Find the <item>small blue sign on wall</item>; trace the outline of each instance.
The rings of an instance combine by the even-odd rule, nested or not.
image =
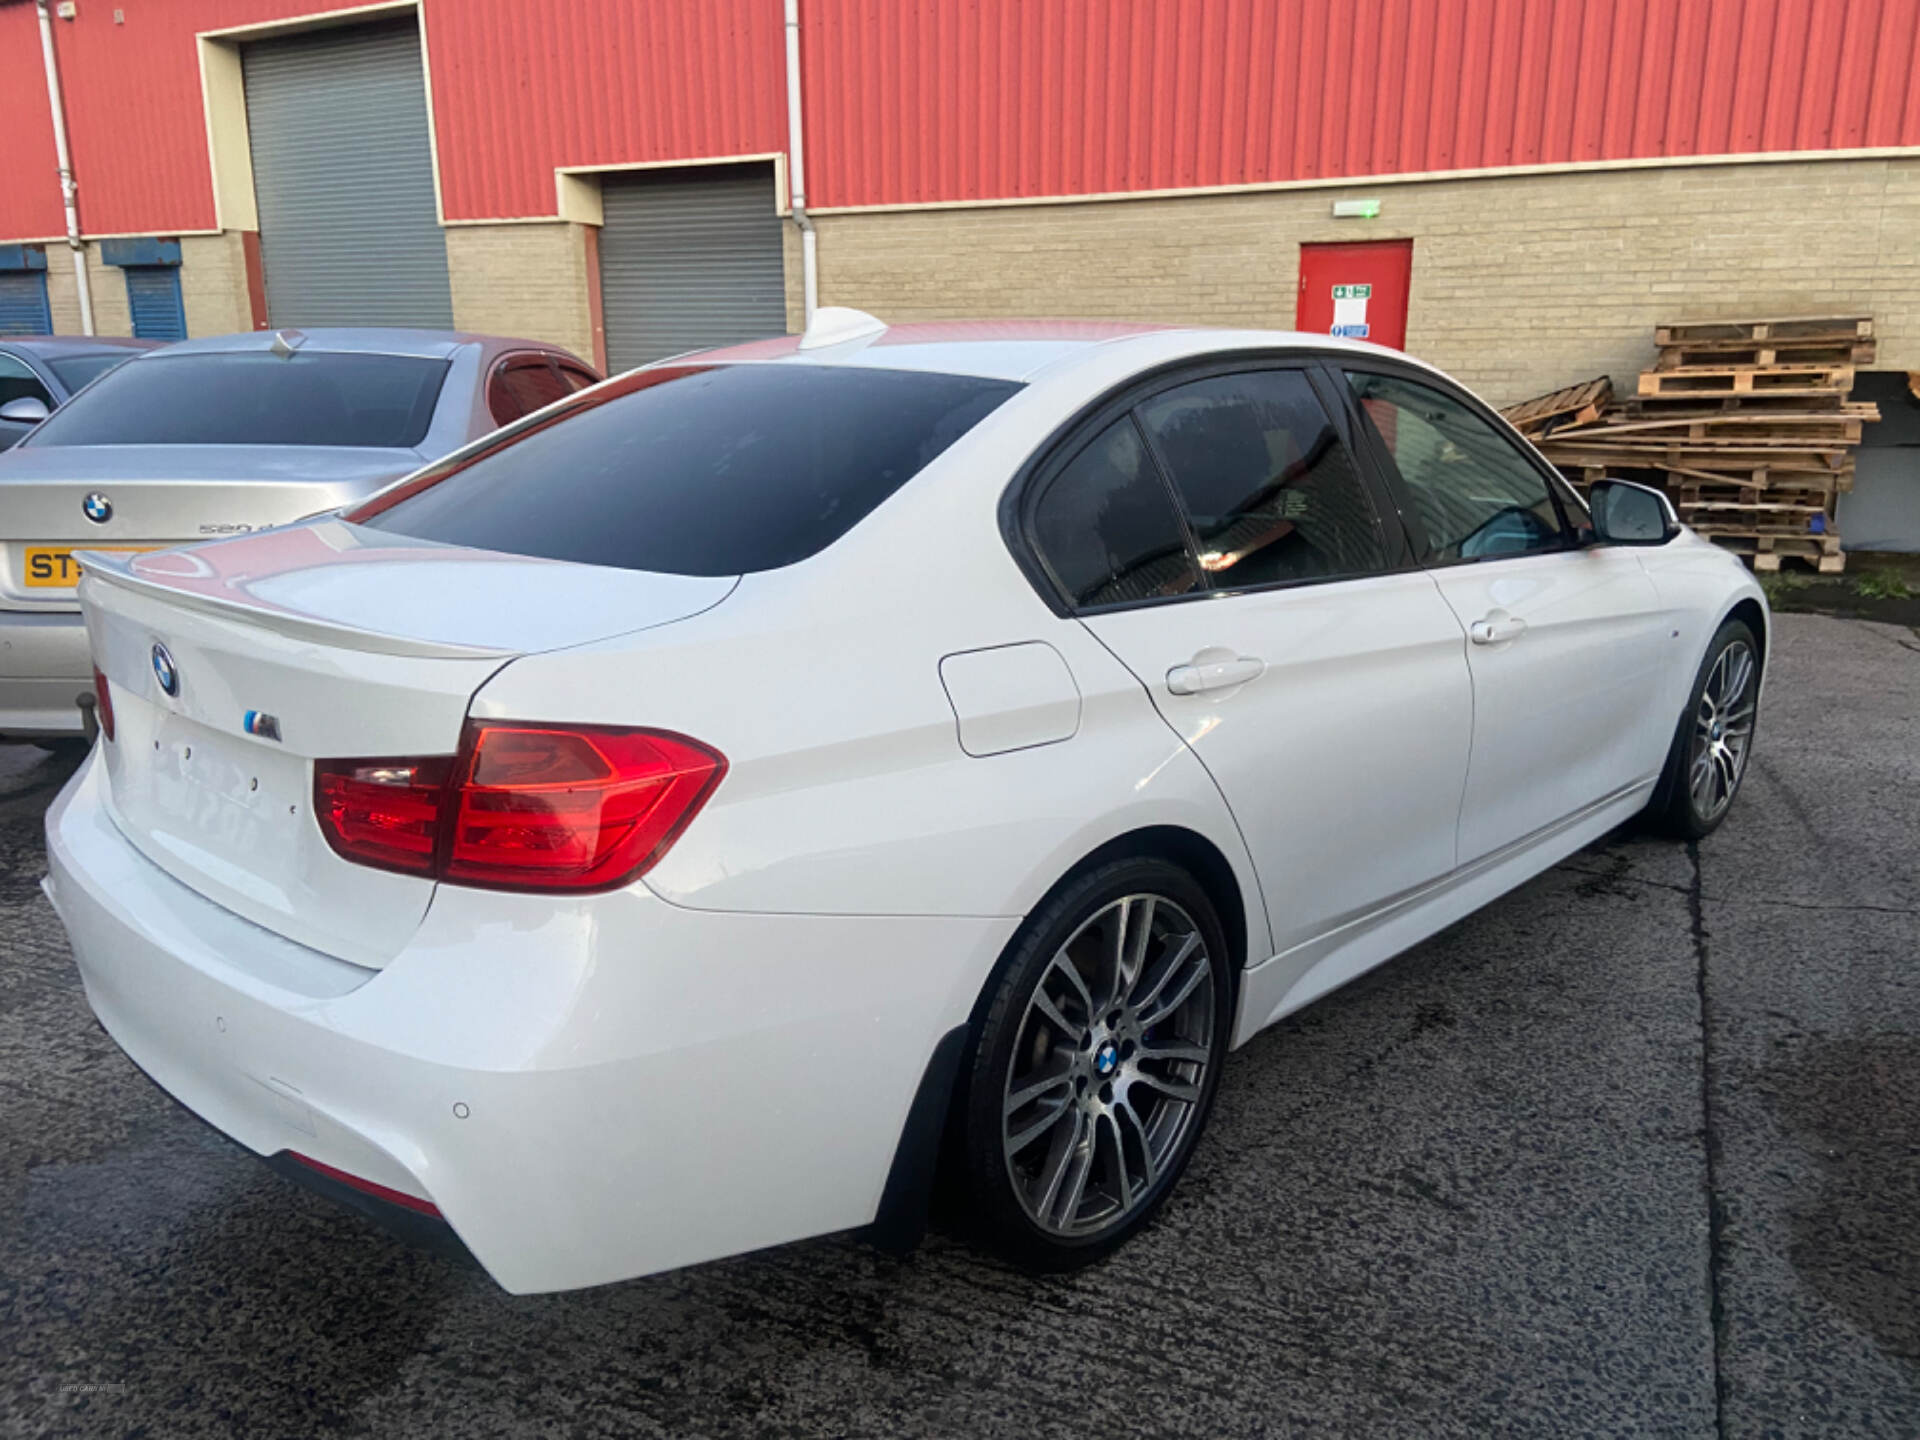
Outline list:
[[[1336,324],[1331,327],[1330,334],[1335,337],[1350,338],[1368,338],[1371,326],[1367,323]]]

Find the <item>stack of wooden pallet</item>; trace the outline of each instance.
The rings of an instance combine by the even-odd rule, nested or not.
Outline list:
[[[1852,486],[1853,456],[1864,423],[1879,418],[1875,406],[1848,403],[1855,368],[1874,359],[1873,324],[1868,317],[1815,317],[1787,319],[1691,322],[1656,328],[1657,364],[1639,377],[1638,394],[1619,405],[1594,395],[1604,379],[1525,402],[1504,412],[1556,464],[1582,485],[1607,473],[1663,484],[1687,525],[1750,558],[1756,570],[1776,570],[1784,558],[1797,558],[1825,572],[1842,570],[1845,562],[1834,520],[1836,497]]]

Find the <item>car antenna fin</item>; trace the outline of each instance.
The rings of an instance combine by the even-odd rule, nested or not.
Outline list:
[[[869,313],[848,307],[826,306],[816,310],[801,339],[798,348],[804,351],[834,346],[857,340],[871,339],[885,333],[889,326]]]
[[[270,348],[272,353],[282,358],[291,358],[297,349],[306,342],[307,337],[302,331],[295,329],[283,329],[275,332]]]

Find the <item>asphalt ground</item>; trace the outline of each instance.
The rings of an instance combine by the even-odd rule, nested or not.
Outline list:
[[[395,1243],[357,1217],[286,1183],[182,1112],[127,1063],[90,1017],[58,924],[40,893],[42,814],[72,763],[0,747],[0,1432],[9,1435],[1249,1435],[1920,1435],[1920,637],[1904,627],[1782,616],[1753,768],[1728,823],[1697,848],[1620,833],[1256,1040],[1230,1059],[1214,1120],[1164,1218],[1107,1264],[1068,1278],[1028,1279],[938,1235],[903,1261],[834,1237],[586,1293],[514,1299],[475,1271]]]

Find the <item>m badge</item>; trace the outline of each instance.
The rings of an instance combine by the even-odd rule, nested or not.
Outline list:
[[[277,742],[282,740],[276,716],[255,710],[249,710],[244,713],[243,728],[246,733]]]

